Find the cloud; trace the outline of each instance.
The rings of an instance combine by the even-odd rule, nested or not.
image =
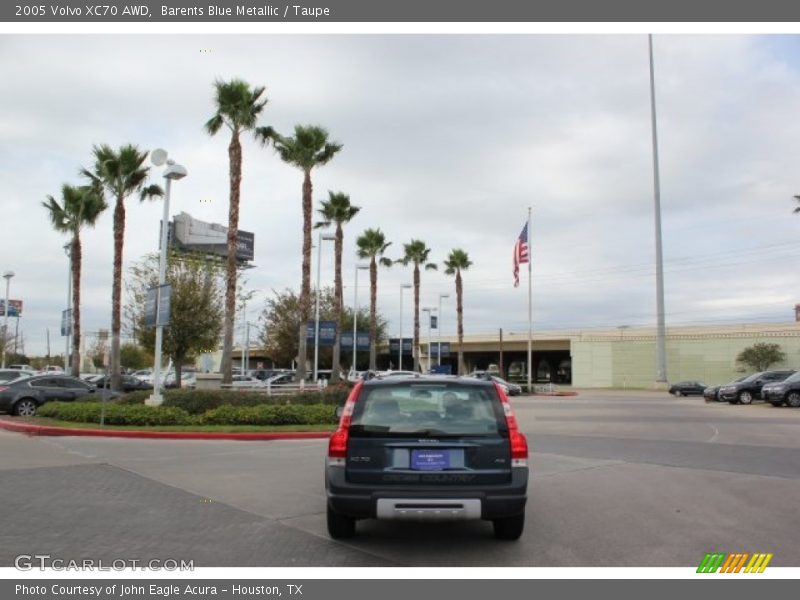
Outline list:
[[[455,246],[467,250],[475,265],[465,275],[466,333],[527,327],[526,285],[511,287],[511,250],[531,205],[533,209],[532,243],[535,328],[653,324],[655,317],[652,168],[647,45],[645,36],[546,35],[352,36],[39,35],[2,37],[0,51],[6,83],[0,125],[5,163],[0,173],[3,211],[2,266],[17,271],[11,295],[25,299],[26,349],[43,354],[46,327],[56,331],[66,292],[65,239],[50,229],[40,202],[90,162],[93,143],[136,143],[145,149],[164,146],[190,173],[173,187],[173,214],[184,210],[203,220],[227,223],[227,133],[210,138],[201,127],[213,112],[212,81],[236,76],[266,88],[269,102],[262,121],[286,133],[297,123],[321,123],[345,148],[330,164],[314,172],[315,201],[325,197],[328,189],[346,191],[363,210],[346,229],[345,284],[351,289],[354,237],[368,227],[380,227],[393,243],[388,255],[396,258],[411,237],[425,240],[439,264]],[[800,84],[794,36],[656,36],[655,43],[668,323],[759,319],[790,320],[799,264],[794,246],[800,221],[791,217],[800,130],[795,108]],[[240,228],[256,232],[256,267],[247,275],[262,300],[269,290],[299,286],[301,258],[301,173],[250,139],[245,139]],[[84,237],[83,317],[86,330],[109,327],[112,247],[110,209]],[[161,203],[127,202],[126,266],[157,247]],[[410,269],[397,266],[380,272],[379,307],[396,327],[400,282],[411,281]],[[423,274],[423,304],[437,304],[440,292],[454,294],[453,280],[440,272]],[[454,331],[454,301],[445,300],[445,331]],[[331,257],[324,256],[324,283],[332,283]]]

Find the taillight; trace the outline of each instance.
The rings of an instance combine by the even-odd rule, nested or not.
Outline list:
[[[0,386],[0,392],[6,391],[8,388],[9,390],[8,386]]]
[[[527,440],[524,434],[519,430],[517,421],[507,396],[504,390],[499,384],[495,384],[496,389],[502,404],[509,432],[509,438],[511,453],[511,463],[512,467],[523,467],[527,466],[528,454],[528,449]]]
[[[331,436],[329,440],[328,455],[328,464],[331,466],[344,466],[346,457],[349,430],[356,401],[359,395],[363,382],[359,382],[355,386],[348,397],[343,409],[339,424],[336,430]]]

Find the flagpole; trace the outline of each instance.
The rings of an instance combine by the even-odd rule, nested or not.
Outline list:
[[[528,210],[527,235],[528,251],[528,269],[529,273],[528,284],[528,325],[527,368],[528,378],[527,376],[528,390],[529,395],[533,391],[532,386],[532,257],[531,244],[532,240],[531,221],[531,208],[529,205]]]

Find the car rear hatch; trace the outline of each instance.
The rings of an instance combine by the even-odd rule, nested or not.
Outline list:
[[[512,459],[508,425],[502,401],[496,386],[467,384],[458,381],[426,382],[405,381],[362,389],[355,404],[349,429],[345,467],[345,479],[353,484],[410,485],[428,487],[502,485],[511,482]]]

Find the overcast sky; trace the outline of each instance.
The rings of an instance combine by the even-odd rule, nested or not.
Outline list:
[[[108,36],[0,36],[0,71],[3,83],[0,135],[2,208],[1,270],[15,270],[11,296],[25,301],[22,325],[28,355],[45,353],[45,329],[50,328],[53,353],[64,351],[58,323],[66,301],[67,260],[61,247],[67,239],[52,230],[40,202],[66,182],[79,183],[78,168],[90,165],[92,144],[137,143],[143,150],[163,146],[190,174],[173,187],[172,214],[185,211],[200,219],[227,224],[228,165],[226,132],[210,138],[201,127],[213,113],[212,81],[237,77],[267,88],[269,103],[260,122],[288,134],[296,123],[324,125],[344,148],[331,163],[313,173],[315,207],[329,190],[345,191],[362,211],[345,230],[345,300],[352,303],[354,238],[367,227],[380,227],[392,243],[388,256],[399,258],[403,243],[418,237],[432,247],[431,260],[440,263],[455,246],[466,250],[475,265],[464,276],[465,332],[524,331],[527,326],[527,272],[518,289],[512,287],[511,251],[531,205],[535,329],[652,325],[655,321],[653,203],[647,40],[645,35],[476,35]],[[720,36],[656,36],[655,53],[661,172],[667,325],[791,320],[800,295],[800,216],[791,215],[794,194],[800,193],[800,37]],[[248,288],[258,290],[249,318],[254,321],[270,289],[299,288],[301,263],[301,173],[245,138],[240,228],[255,232],[255,268],[248,273]],[[112,273],[112,209],[84,234],[82,327],[90,331],[109,326]],[[161,203],[127,202],[125,266],[156,250]],[[400,283],[411,281],[411,269],[400,266],[379,272],[379,307],[396,336]],[[444,334],[454,330],[454,283],[442,272],[422,275],[422,305],[435,305],[445,292]],[[332,284],[332,247],[322,261],[323,284]],[[410,294],[404,304],[406,336],[410,333]],[[361,304],[369,302],[365,284],[361,286]]]

